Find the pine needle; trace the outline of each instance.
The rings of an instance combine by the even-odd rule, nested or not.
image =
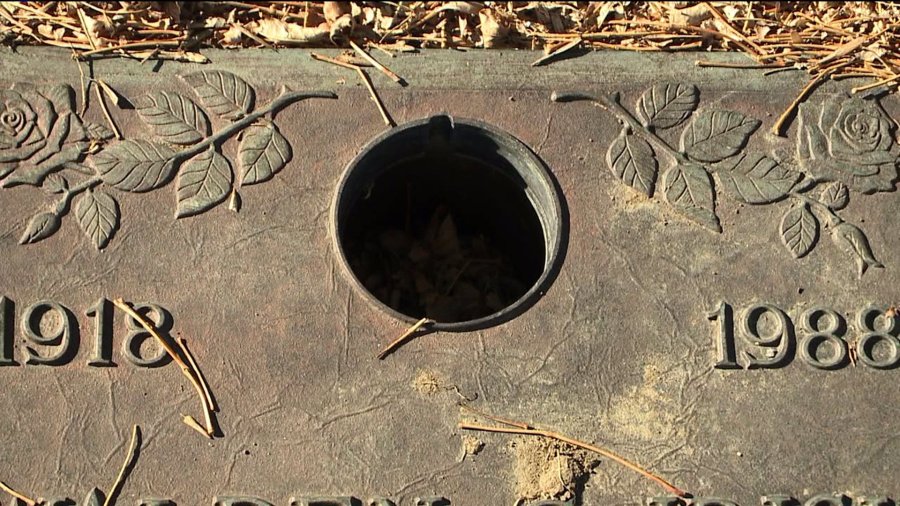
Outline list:
[[[140,445],[140,430],[139,426],[135,424],[133,427],[131,443],[125,460],[117,476],[115,481],[106,496],[103,506],[109,506],[125,478],[125,474],[133,462],[138,449]]]
[[[0,488],[7,493],[15,498],[24,502],[29,506],[35,506],[36,502],[13,489],[4,482],[0,480]]]
[[[113,300],[113,304],[120,308],[142,326],[149,333],[157,340],[166,352],[179,366],[182,373],[194,387],[200,398],[207,424],[206,434],[211,437],[214,430],[211,418],[211,407],[208,402],[207,398],[199,381],[192,372],[191,368],[181,357],[168,341],[160,335],[156,328],[145,318],[136,311],[122,299],[118,298]]]
[[[460,429],[467,430],[535,436],[540,436],[560,441],[585,450],[593,452],[614,461],[635,472],[655,482],[671,493],[680,497],[687,497],[688,493],[649,471],[630,461],[608,450],[570,437],[554,431],[535,428],[529,424],[493,416],[483,413],[477,412],[479,415],[506,426],[491,426],[465,422],[461,422],[457,425]],[[471,408],[465,408],[473,411]]]
[[[402,344],[417,331],[424,326],[435,323],[434,321],[425,317],[416,322],[403,333],[380,352],[377,357],[380,360],[382,360]]]
[[[197,363],[193,355],[188,348],[186,340],[182,338],[178,340],[179,346],[187,358],[189,363],[201,385],[207,400],[208,405],[212,411],[217,412],[219,411],[217,404],[209,389],[208,384]]]

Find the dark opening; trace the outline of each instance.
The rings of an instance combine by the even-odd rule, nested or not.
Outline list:
[[[372,182],[366,193],[351,209],[343,239],[351,268],[368,291],[384,303],[402,313],[416,318],[427,317],[441,323],[473,320],[499,311],[522,297],[541,275],[545,261],[544,236],[537,214],[527,198],[521,183],[513,180],[498,169],[470,157],[461,156],[441,157],[425,154],[393,164]]]
[[[410,132],[411,139],[396,138],[372,149],[371,156],[350,167],[337,199],[338,239],[351,272],[370,294],[397,312],[415,319],[426,317],[441,323],[467,322],[500,313],[524,297],[539,281],[548,269],[548,257],[556,253],[558,224],[545,231],[545,221],[559,218],[558,204],[549,195],[547,184],[536,189],[536,182],[546,182],[545,174],[526,174],[490,134],[452,124],[450,119],[441,115],[420,126],[418,133]]]

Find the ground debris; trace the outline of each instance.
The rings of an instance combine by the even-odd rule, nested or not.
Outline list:
[[[549,444],[563,444],[579,450],[587,451],[613,461],[639,474],[663,487],[666,491],[682,498],[689,497],[689,493],[639,465],[611,451],[593,444],[582,441],[555,431],[535,427],[528,423],[491,415],[475,409],[465,404],[460,404],[460,408],[471,416],[490,420],[495,425],[488,425],[465,421],[458,423],[458,428],[465,430],[510,434],[542,440]],[[559,479],[561,483],[566,483],[563,479]],[[541,479],[545,475],[541,474]]]
[[[442,383],[435,373],[426,370],[422,370],[417,375],[413,382],[413,388],[420,394],[428,396],[436,394],[443,389]]]
[[[351,42],[376,44],[379,51],[405,51],[416,47],[553,48],[581,37],[583,47],[644,51],[734,51],[746,53],[759,66],[807,70],[815,77],[827,71],[830,79],[855,76],[874,78],[871,83],[854,88],[857,92],[875,88],[897,89],[900,78],[900,4],[883,2],[396,2],[3,2],[0,6],[0,29],[3,43],[59,46],[98,56],[142,57],[200,62],[205,61],[196,51],[204,47],[274,47],[278,46],[349,47]]]
[[[521,436],[508,443],[515,457],[516,496],[526,500],[545,499],[567,500],[574,497],[577,485],[587,480],[591,470],[600,463],[599,459],[585,450],[581,450],[571,445],[550,439]]]
[[[461,439],[462,444],[460,461],[464,460],[468,456],[474,456],[480,453],[483,449],[485,445],[481,440],[473,436],[467,435],[463,435]]]

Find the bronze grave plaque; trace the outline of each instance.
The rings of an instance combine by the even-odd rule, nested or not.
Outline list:
[[[899,99],[873,91],[853,94],[848,82],[830,82],[817,89],[780,129],[775,123],[804,81],[798,74],[695,68],[692,56],[596,53],[534,69],[532,52],[431,52],[392,59],[391,68],[410,82],[404,87],[373,74],[378,93],[397,126],[388,128],[354,73],[311,60],[307,51],[209,53],[212,65],[152,65],[120,60],[93,62],[87,85],[66,50],[24,49],[0,53],[0,407],[0,504],[359,505],[812,505],[888,504],[900,494],[899,292],[900,236],[896,231]]]

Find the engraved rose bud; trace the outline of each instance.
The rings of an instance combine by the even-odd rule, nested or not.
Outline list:
[[[875,258],[867,239],[864,233],[856,226],[846,222],[841,222],[833,228],[831,232],[833,241],[854,255],[858,264],[860,277],[870,267],[884,268],[884,265]]]
[[[898,150],[893,134],[893,123],[876,100],[857,97],[831,96],[822,103],[805,103],[800,106],[797,150],[799,163],[814,179],[844,182],[850,189],[864,193],[893,190],[897,177]]]
[[[0,90],[0,179],[7,177],[2,184],[7,187],[22,184],[38,185],[47,174],[60,169],[67,163],[79,160],[87,147],[85,130],[82,121],[72,110],[74,101],[71,88],[67,86],[58,86],[42,89],[26,85],[15,85],[12,89]]]

